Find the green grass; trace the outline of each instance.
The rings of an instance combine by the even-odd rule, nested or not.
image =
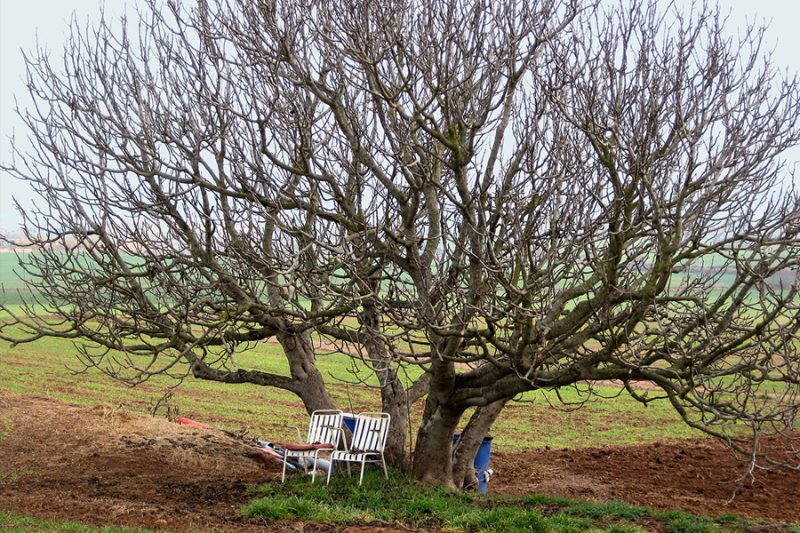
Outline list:
[[[282,520],[321,522],[332,522],[340,524],[350,524],[362,522],[370,522],[374,518],[366,511],[362,511],[351,507],[326,503],[310,500],[304,497],[290,495],[282,498],[268,497],[257,500],[248,506],[247,514],[251,516],[259,516],[271,521]]]
[[[115,526],[96,527],[84,525],[76,522],[54,521],[42,520],[8,513],[0,510],[0,530],[11,533],[49,532],[58,533],[146,533],[154,530],[149,530],[137,528],[127,528]]]
[[[564,448],[575,448],[610,445],[615,446],[653,442],[667,438],[681,439],[703,437],[702,433],[687,426],[666,402],[655,402],[646,408],[626,394],[611,398],[595,398],[580,409],[561,407],[553,392],[547,390],[524,394],[525,403],[511,403],[506,406],[492,428],[495,445],[512,450],[543,447]],[[569,402],[581,401],[581,394],[571,387],[560,390],[561,398]],[[601,387],[600,391],[607,396],[611,396],[618,390],[608,387]]]
[[[19,265],[17,254],[10,252],[4,252],[0,254],[0,284],[7,288],[18,288],[25,287],[24,279],[31,279],[23,271]],[[23,254],[26,252],[20,252]]]
[[[511,452],[543,447],[568,448],[653,442],[665,438],[688,438],[701,436],[700,432],[688,428],[665,401],[645,407],[626,395],[591,402],[579,410],[556,409],[549,404],[555,402],[553,393],[539,391],[525,394],[525,403],[511,403],[504,410],[493,427],[494,446]],[[0,341],[0,388],[23,394],[45,395],[66,402],[89,405],[105,402],[145,412],[177,381],[164,376],[157,376],[133,389],[115,381],[95,369],[80,374],[72,371],[81,369],[74,346],[69,340],[46,338],[35,342],[16,346]],[[177,413],[228,429],[244,428],[257,436],[279,441],[292,435],[284,426],[306,419],[304,411],[294,394],[276,389],[247,384],[229,385],[188,378],[175,390],[171,402]],[[335,378],[349,378],[350,359],[343,355],[325,355],[318,358],[319,368],[329,383],[331,396],[342,409],[358,411],[379,409],[380,399],[377,390],[356,386],[347,386]],[[235,363],[240,368],[252,368],[287,375],[288,367],[280,347],[274,343],[263,342],[236,356]],[[579,393],[572,389],[563,389],[561,395],[569,401],[579,401]],[[419,421],[422,409],[419,404],[411,412],[412,425]],[[602,391],[611,396],[616,389],[608,388]]]
[[[30,344],[22,344],[12,348],[9,343],[0,341],[0,388],[23,394],[43,395],[67,402],[85,405],[101,403],[122,404],[137,411],[146,411],[171,387],[178,382],[165,376],[158,376],[136,387],[125,386],[95,369],[82,373],[73,372],[82,368],[76,356],[76,349],[70,341],[54,338],[45,338]],[[295,395],[276,389],[246,384],[233,386],[213,382],[188,379],[174,393],[171,403],[181,415],[195,418],[226,428],[245,428],[255,435],[278,439],[295,434],[285,429],[287,423],[294,424],[305,419],[305,411]],[[254,368],[280,373],[288,373],[286,362],[277,344],[261,343],[248,353],[241,355],[239,366]],[[335,384],[331,391],[335,401],[346,410],[351,402],[355,410],[375,410],[380,404],[374,390]],[[321,371],[326,375],[339,374],[347,362],[343,355],[319,358]]]
[[[654,525],[670,533],[697,532],[717,533],[755,530],[764,524],[742,519],[728,514],[715,518],[700,517],[678,511],[665,512],[618,502],[595,503],[541,495],[531,495],[526,497],[484,496],[416,484],[406,478],[394,476],[387,482],[380,471],[368,471],[362,488],[345,476],[334,478],[328,487],[321,483],[312,484],[308,479],[295,478],[283,485],[275,484],[265,485],[256,491],[258,497],[241,511],[247,516],[258,516],[270,521],[293,520],[333,523],[343,525],[392,526],[406,528],[440,528],[446,531],[481,532],[524,532],[575,533],[588,532],[631,533],[650,530]]]

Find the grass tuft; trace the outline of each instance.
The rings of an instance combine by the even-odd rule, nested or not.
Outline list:
[[[0,530],[10,533],[28,533],[32,532],[47,533],[150,533],[156,531],[138,528],[128,528],[116,526],[105,526],[99,527],[86,525],[75,522],[41,520],[34,518],[16,515],[0,510]]]
[[[667,533],[722,533],[720,527],[709,519],[695,516],[679,511],[670,511],[662,514],[668,521],[665,531]],[[725,531],[729,531],[729,521],[726,521],[726,527]]]
[[[6,418],[0,417],[0,445],[7,439],[13,428],[13,424],[12,420]]]
[[[449,528],[456,528],[463,531],[472,532],[494,531],[500,533],[523,533],[527,532],[536,533],[545,533],[551,531],[573,531],[553,527],[552,521],[545,518],[537,512],[508,507],[498,507],[486,510],[475,508],[445,521],[444,525]],[[574,530],[577,531],[586,531],[586,528]]]
[[[244,513],[249,516],[259,516],[271,520],[291,520],[308,521],[321,523],[330,522],[345,524],[371,521],[369,514],[347,506],[336,506],[295,496],[282,497],[270,496],[253,501],[245,508]]]

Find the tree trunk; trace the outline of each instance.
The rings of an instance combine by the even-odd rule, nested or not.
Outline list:
[[[276,336],[284,351],[289,363],[291,378],[297,384],[291,388],[300,398],[309,414],[316,410],[325,409],[334,409],[335,405],[327,392],[323,377],[316,366],[315,359],[315,353],[308,332],[294,334],[280,333]]]
[[[455,488],[452,475],[452,445],[454,432],[464,410],[460,408],[454,408],[436,400],[432,393],[427,398],[422,422],[418,431],[412,472],[414,477],[423,482]]]
[[[390,414],[391,420],[386,446],[384,451],[386,460],[388,464],[404,472],[408,471],[410,464],[410,460],[406,445],[409,430],[408,423],[408,405],[409,397],[405,388],[398,375],[397,364],[387,348],[386,340],[381,334],[382,325],[379,311],[367,299],[358,318],[365,334],[365,340],[364,344],[371,364],[380,384],[382,411]],[[367,294],[375,293],[378,289],[377,282],[373,279]]]
[[[408,407],[406,391],[397,374],[396,368],[390,366],[386,371],[378,373],[381,380],[381,390],[382,410],[391,415],[391,422],[385,452],[386,459],[389,464],[404,472],[408,472],[410,465],[409,455],[406,445],[409,428],[408,423]]]
[[[490,428],[509,399],[502,399],[476,409],[462,433],[459,441],[454,450],[453,457],[453,483],[459,488],[471,485],[476,486],[477,480],[473,464],[477,452]]]

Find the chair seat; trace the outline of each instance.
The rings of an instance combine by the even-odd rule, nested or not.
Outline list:
[[[304,451],[327,450],[331,450],[335,448],[334,444],[328,443],[315,443],[307,444],[291,443],[285,445],[284,449],[288,451]]]

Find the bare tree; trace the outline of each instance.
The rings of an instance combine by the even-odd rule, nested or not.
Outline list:
[[[479,440],[450,467],[447,456],[439,453],[467,406],[493,406],[527,389],[553,389],[584,381],[618,379],[642,403],[664,397],[688,424],[729,440],[731,422],[749,424],[754,433],[793,427],[798,407],[798,336],[800,303],[798,277],[800,204],[779,155],[797,143],[798,90],[796,80],[781,80],[761,50],[761,32],[750,27],[737,42],[723,37],[720,15],[712,9],[686,14],[648,4],[590,13],[572,23],[572,39],[549,40],[546,56],[504,115],[500,114],[490,135],[471,131],[462,114],[437,126],[441,131],[456,131],[459,140],[448,153],[449,176],[440,199],[443,256],[415,288],[424,301],[417,328],[427,328],[433,377],[416,449],[415,474],[422,479],[460,483]],[[650,381],[663,393],[645,396],[629,385],[637,380]],[[476,429],[491,423],[493,407]],[[475,365],[470,371],[459,371],[459,363]]]
[[[417,433],[413,472],[422,481],[461,486],[478,445],[505,404],[522,392],[616,379],[639,401],[668,400],[688,424],[730,440],[727,423],[749,423],[755,433],[793,426],[797,410],[798,372],[800,201],[786,177],[782,154],[799,140],[797,81],[780,78],[761,49],[761,31],[749,27],[737,41],[725,37],[719,12],[703,7],[688,13],[650,3],[596,9],[576,1],[297,2],[220,0],[186,11],[177,3],[151,7],[136,36],[101,27],[75,36],[60,75],[41,52],[29,61],[35,109],[25,115],[35,141],[34,152],[3,168],[35,186],[44,202],[26,215],[27,236],[40,253],[28,256],[29,273],[54,319],[16,317],[31,336],[56,335],[88,340],[101,351],[82,348],[85,361],[130,380],[189,367],[198,378],[279,386],[299,394],[308,409],[331,404],[314,361],[315,335],[335,344],[380,380],[383,408],[394,414],[396,463],[403,463],[404,411],[424,395],[426,407]],[[248,343],[274,336],[282,343],[292,373],[287,377],[230,367]],[[455,450],[452,435],[470,407],[476,407]],[[647,397],[632,384],[650,380],[662,392]],[[407,386],[402,372],[421,377]]]

